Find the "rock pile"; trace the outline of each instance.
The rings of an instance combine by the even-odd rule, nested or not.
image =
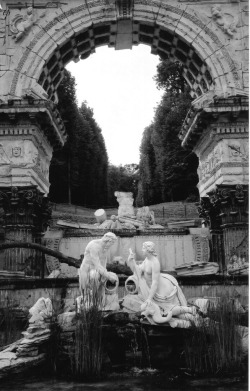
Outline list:
[[[0,378],[4,377],[13,373],[21,372],[30,367],[32,367],[42,362],[45,358],[45,353],[42,352],[42,348],[48,341],[51,335],[50,326],[50,322],[53,313],[51,300],[49,299],[40,298],[29,311],[31,316],[27,330],[22,333],[24,337],[9,346],[0,352]]]

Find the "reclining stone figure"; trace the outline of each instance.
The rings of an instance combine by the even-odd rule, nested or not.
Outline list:
[[[124,297],[123,307],[129,311],[136,312],[141,311],[151,323],[159,324],[164,323],[168,323],[174,327],[190,327],[190,321],[195,320],[195,313],[194,309],[187,306],[187,302],[184,295],[175,278],[169,274],[160,273],[160,263],[155,250],[155,246],[153,242],[144,242],[142,249],[145,259],[142,264],[137,265],[135,261],[135,256],[131,249],[127,262],[134,275],[127,280],[133,280],[138,289],[138,294],[134,295],[130,294]]]

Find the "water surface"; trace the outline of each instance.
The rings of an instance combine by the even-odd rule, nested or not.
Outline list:
[[[54,377],[46,378],[31,374],[29,377],[18,377],[14,379],[10,379],[0,380],[0,390],[3,391],[164,391],[232,391],[248,391],[248,386],[247,381],[232,383],[228,378],[222,385],[214,384],[212,379],[205,381],[203,385],[196,381],[188,381],[174,378],[154,375],[155,376],[137,376],[121,375],[115,378],[102,381],[92,382],[78,382],[61,380]]]

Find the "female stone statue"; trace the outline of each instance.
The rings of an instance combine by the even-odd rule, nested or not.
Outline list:
[[[160,273],[160,263],[156,253],[154,243],[150,242],[144,242],[142,249],[145,258],[142,264],[138,266],[135,261],[135,254],[130,250],[127,262],[134,274],[132,278],[138,287],[138,295],[133,298],[133,295],[126,296],[122,305],[129,310],[136,311],[141,310],[151,323],[168,323],[173,327],[187,327],[191,325],[189,321],[194,319],[195,312],[194,308],[188,307],[185,297],[175,278],[168,274],[164,274]]]

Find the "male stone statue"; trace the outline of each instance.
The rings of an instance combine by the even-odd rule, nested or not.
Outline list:
[[[117,239],[116,235],[108,231],[101,239],[95,239],[89,242],[86,247],[83,260],[79,270],[79,282],[81,294],[84,296],[84,291],[88,288],[93,289],[94,285],[97,289],[98,287],[98,292],[104,301],[105,298],[105,283],[108,279],[112,283],[118,282],[118,278],[116,274],[111,272],[108,272],[106,268],[107,258],[107,252],[110,247],[114,244]]]

